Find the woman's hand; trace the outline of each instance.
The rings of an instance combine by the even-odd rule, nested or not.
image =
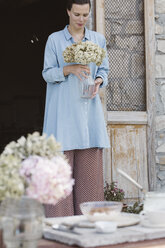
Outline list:
[[[95,88],[93,93],[91,99],[93,99],[99,91],[100,86],[103,82],[102,78],[97,78],[95,81]]]
[[[88,78],[88,76],[90,73],[90,68],[87,66],[85,65],[76,64],[72,65],[64,66],[63,69],[64,76],[66,76],[72,73],[73,74],[77,76],[81,81],[82,79],[82,77]]]

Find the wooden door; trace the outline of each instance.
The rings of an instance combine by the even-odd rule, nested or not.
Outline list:
[[[154,108],[155,100],[154,77],[154,4],[153,0],[149,2],[146,0],[144,2],[144,12],[143,12],[145,20],[144,25],[145,32],[144,36],[145,40],[145,58],[146,92],[146,111],[107,111],[106,93],[105,89],[100,92],[106,120],[107,120],[107,128],[110,140],[111,148],[106,150],[104,158],[104,179],[108,182],[117,181],[119,187],[125,191],[125,198],[135,201],[141,197],[141,192],[134,186],[124,178],[117,173],[117,168],[120,168],[128,174],[146,189],[154,190],[156,186],[155,159],[155,117]],[[104,34],[105,36],[105,11],[108,18],[112,18],[112,15],[116,13],[119,15],[119,10],[114,10],[112,11],[108,10],[108,1],[105,7],[105,0],[96,0],[96,30]],[[114,36],[108,38],[112,40],[111,45],[115,44],[115,39],[119,40],[118,33],[122,26],[122,21],[118,22],[116,21],[115,26],[116,24],[117,31]],[[109,63],[113,63],[114,58],[110,57]],[[132,6],[138,1],[133,1]],[[128,3],[125,8],[129,7]],[[129,14],[130,9],[126,12]],[[121,62],[121,66],[125,62]],[[136,6],[134,6],[136,11]]]

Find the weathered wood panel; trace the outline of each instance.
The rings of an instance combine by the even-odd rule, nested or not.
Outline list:
[[[102,33],[104,36],[105,34],[105,25],[104,10],[104,0],[96,0],[96,31]]]
[[[103,34],[104,36],[105,34],[105,23],[104,6],[104,0],[97,0],[97,1],[95,0],[96,18],[96,31]],[[104,111],[105,119],[107,116],[106,105],[105,88],[101,88],[103,89],[100,89],[99,93],[102,104]]]
[[[139,190],[127,180],[117,173],[117,168],[121,169],[127,173],[147,190],[148,190],[148,186],[147,163],[147,159],[146,136],[146,125],[108,125],[108,131],[110,136],[111,148],[109,153],[108,153],[110,164],[106,167],[105,172],[105,180],[110,182],[111,181],[118,181],[118,186],[124,190],[126,194],[125,197],[128,198],[138,198],[142,196]],[[111,171],[108,169],[111,168]]]
[[[155,35],[154,31],[155,33],[154,6],[154,0],[144,0],[144,6],[145,14],[144,12],[145,22],[145,43],[146,65],[146,81],[147,109],[148,118],[147,139],[148,161],[149,183],[150,190],[155,190],[156,188],[156,170],[155,165],[156,167],[155,156]]]
[[[107,122],[110,124],[142,124],[147,124],[147,113],[142,111],[135,111],[108,111]]]

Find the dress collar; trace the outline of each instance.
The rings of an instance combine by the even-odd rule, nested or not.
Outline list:
[[[66,26],[63,31],[64,31],[65,38],[68,40],[72,38],[72,36],[68,30],[68,25],[66,25]],[[89,31],[85,26],[85,34],[83,39],[85,39],[89,40],[90,38]]]

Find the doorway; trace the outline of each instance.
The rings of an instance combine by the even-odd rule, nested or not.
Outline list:
[[[5,145],[12,140],[17,140],[22,135],[26,135],[35,131],[42,132],[43,118],[44,114],[46,83],[42,77],[43,60],[44,56],[44,50],[47,38],[53,32],[63,29],[68,22],[68,18],[65,10],[66,0],[62,0],[58,1],[54,0],[0,0],[0,7],[1,34],[0,45],[0,70],[1,74],[0,81],[1,88],[0,93],[0,151],[2,151]]]

